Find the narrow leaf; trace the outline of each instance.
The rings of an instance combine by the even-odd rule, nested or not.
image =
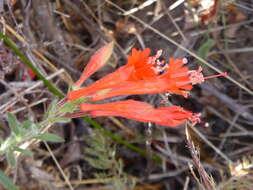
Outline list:
[[[208,54],[210,51],[214,46],[216,42],[213,40],[209,38],[210,39],[206,39],[208,40],[204,42],[198,50],[197,53],[201,58],[206,59],[208,56]]]
[[[0,173],[0,184],[4,185],[2,186],[4,187],[8,190],[18,190],[17,188],[9,177],[7,177],[1,170]]]
[[[14,114],[13,114],[9,112],[8,113],[8,123],[10,128],[13,133],[17,136],[20,134],[19,125],[19,124]]]
[[[30,155],[34,154],[32,152],[26,149],[23,149],[18,147],[14,147],[14,150],[20,152],[24,154]]]
[[[57,117],[51,120],[53,124],[54,123],[66,123],[70,122],[70,119],[69,118]]]
[[[64,142],[64,139],[56,135],[49,133],[43,133],[45,134],[41,134],[34,137],[35,138],[42,140],[53,142]]]

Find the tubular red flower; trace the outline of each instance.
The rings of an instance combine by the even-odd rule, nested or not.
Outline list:
[[[95,72],[103,66],[104,66],[107,61],[110,57],[112,53],[113,47],[113,42],[111,42],[100,49],[93,55],[85,68],[80,78],[79,79],[73,86],[74,89],[78,89],[88,77],[89,77]]]
[[[173,58],[169,59],[170,64],[169,64],[167,69],[165,70],[163,74],[150,77],[144,80],[137,80],[133,81],[129,80],[121,82],[118,86],[112,87],[101,93],[97,90],[92,96],[92,101],[96,101],[111,97],[123,95],[140,94],[150,94],[163,93],[167,92],[174,93],[182,95],[186,97],[188,96],[188,91],[192,89],[192,82],[190,77],[190,73],[187,67],[184,66],[184,59],[178,59],[174,60]]]
[[[183,109],[177,106],[155,108],[151,105],[143,102],[132,100],[128,100],[124,101],[121,101],[103,104],[81,104],[80,110],[84,113],[86,113],[93,117],[108,116],[116,116],[123,117],[143,122],[153,122],[162,125],[166,126],[173,127],[177,126],[183,123],[187,120],[190,120],[196,123],[196,121],[200,121],[199,116]]]
[[[162,93],[167,92],[176,93],[182,95],[186,97],[189,93],[187,91],[192,89],[192,86],[190,77],[190,73],[188,69],[185,65],[185,59],[177,59],[175,60],[171,58],[169,60],[170,65],[163,65],[163,63],[158,60],[160,53],[153,57],[149,57],[150,50],[146,49],[143,51],[139,51],[133,48],[132,55],[128,57],[128,64],[119,68],[119,69],[112,73],[102,78],[91,85],[87,87],[77,90],[68,93],[68,100],[75,100],[82,96],[91,96],[93,101],[101,100],[103,99],[121,95],[140,94],[147,94]],[[164,73],[161,74],[157,71],[161,71]]]
[[[71,100],[75,100],[82,96],[87,96],[100,90],[109,88],[112,89],[112,88],[120,86],[123,82],[131,80],[131,81],[140,79],[145,76],[144,72],[147,73],[147,76],[150,76],[147,71],[151,71],[153,74],[153,70],[149,70],[147,64],[150,52],[150,48],[149,50],[148,48],[143,51],[139,51],[135,49],[132,49],[132,53],[133,54],[128,57],[128,64],[125,65],[121,67],[117,70],[105,76],[91,85],[87,87],[69,92],[68,95],[68,99]]]
[[[89,100],[96,101],[122,95],[129,95],[163,93],[167,92],[179,94],[187,97],[193,85],[204,82],[205,79],[220,76],[225,76],[226,73],[204,78],[201,67],[197,70],[190,71],[185,65],[188,61],[185,59],[175,59],[171,58],[168,60],[169,64],[159,60],[162,52],[160,49],[155,56],[149,56],[151,49],[147,49],[140,51],[132,48],[132,52],[128,59],[128,63],[115,71],[105,76],[91,85],[86,87],[69,92],[67,98],[70,101],[74,101],[81,97],[89,97]],[[158,124],[173,127],[181,124],[187,120],[190,120],[194,124],[200,121],[200,114],[194,114],[177,106],[155,108],[151,105],[146,103],[132,100],[128,100],[124,101],[102,104],[81,104],[79,114],[88,114],[93,117],[106,116],[118,116],[132,119],[144,122],[154,122]],[[93,63],[88,64],[87,69],[85,69],[84,73],[77,83],[77,86],[81,84],[84,80],[98,69],[102,65],[95,61],[92,61]],[[103,57],[101,53],[98,53],[99,61]]]

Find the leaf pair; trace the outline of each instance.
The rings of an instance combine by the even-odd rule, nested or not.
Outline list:
[[[37,139],[53,142],[64,142],[64,139],[56,135],[49,133],[40,134],[40,130],[41,126],[39,125],[35,125],[31,120],[27,120],[21,125],[13,113],[8,113],[8,119],[7,117],[8,122],[11,132],[12,135],[10,136],[2,142],[0,148],[0,152],[2,152],[6,154],[7,160],[10,165],[14,166],[16,162],[15,156],[14,153],[15,151],[26,154],[32,154],[29,150],[20,148],[19,145],[34,138]]]

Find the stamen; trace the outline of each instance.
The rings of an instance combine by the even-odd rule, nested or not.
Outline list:
[[[223,72],[225,73],[221,73],[219,74],[206,77],[203,79],[209,79],[218,77],[222,76],[226,77],[227,76],[227,72]]]
[[[187,58],[183,58],[182,60],[184,64],[187,64],[188,63],[188,59]]]
[[[159,74],[167,69],[168,69],[168,65],[163,65],[165,66],[154,66],[150,68],[154,70],[156,74]]]
[[[156,74],[161,74],[159,73],[163,72],[168,69],[168,65],[164,63],[166,62],[164,61],[160,61],[159,58],[162,54],[162,50],[158,50],[155,56],[149,57],[148,60],[148,64],[152,64],[153,66],[150,68],[154,70]]]
[[[162,54],[162,51],[164,50],[161,49],[159,50],[158,50],[155,56],[157,60]]]
[[[191,92],[186,91],[182,91],[182,95],[184,98],[188,98],[190,93]]]
[[[189,71],[189,75],[190,81],[192,84],[192,85],[199,84],[203,82],[204,82],[205,79],[202,73],[201,74],[202,68],[200,67],[199,66],[198,70]]]
[[[148,60],[148,64],[150,64],[154,65],[159,64],[158,61],[161,62],[157,59],[162,55],[162,50],[158,50],[155,56],[149,57]]]
[[[223,77],[227,76],[227,72],[226,72],[219,74],[206,77],[203,76],[202,69],[203,68],[199,67],[198,70],[187,71],[189,72],[187,73],[189,76],[189,81],[184,81],[176,82],[177,87],[178,86],[182,86],[186,85],[190,83],[193,85],[202,83],[203,82],[207,79],[216,78],[216,77],[225,76]],[[179,74],[175,74],[171,75],[173,79],[174,78],[184,76],[187,74],[185,73],[177,73]]]
[[[201,117],[201,113],[196,113],[198,114],[193,114],[191,118],[188,118],[191,122],[193,126],[196,125],[196,124],[201,122],[200,115]]]
[[[163,61],[157,60],[156,63],[158,66],[166,64],[165,63],[165,61]]]
[[[171,74],[171,78],[175,78],[179,77],[188,76],[188,72],[181,72],[183,73],[179,73]],[[189,72],[190,72],[190,71],[189,70]]]

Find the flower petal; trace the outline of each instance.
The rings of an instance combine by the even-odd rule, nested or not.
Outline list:
[[[167,92],[167,90],[169,87],[173,88],[173,84],[171,83],[167,83],[169,82],[164,80],[152,79],[154,80],[144,81],[138,81],[134,82],[128,81],[121,83],[120,86],[119,86],[112,88],[108,88],[106,92],[104,93],[100,93],[99,91],[92,95],[92,100],[95,101],[102,100],[104,99],[122,95],[126,95],[153,94]]]
[[[143,51],[139,51],[134,48],[133,48],[130,56],[128,56],[128,65],[130,65],[134,67],[134,71],[129,79],[130,80],[132,81],[145,79],[156,76],[154,69],[152,69],[152,66],[154,65],[149,64],[148,60],[150,59],[149,55],[151,51],[149,48],[144,49]]]

